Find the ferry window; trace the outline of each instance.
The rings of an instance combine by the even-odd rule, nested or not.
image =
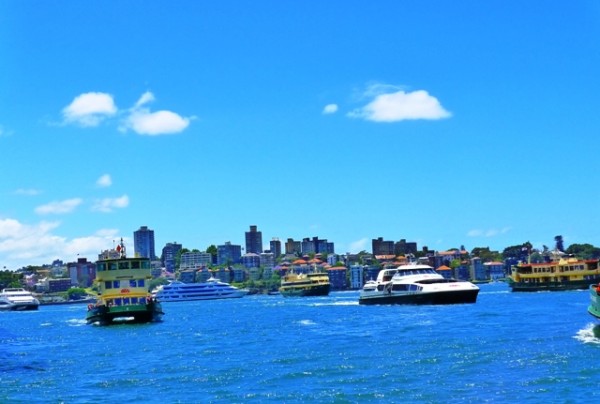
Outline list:
[[[136,287],[137,285],[137,284],[136,280],[130,280],[129,282],[129,286],[132,287]]]
[[[109,266],[109,270],[116,270],[117,268],[117,264],[115,263],[110,263]]]
[[[138,280],[137,285],[138,283],[138,287],[144,287],[145,285],[145,281],[143,279],[139,279],[141,280]]]
[[[116,280],[114,281],[113,282],[113,288],[119,288],[120,286],[120,281]]]
[[[129,305],[130,303],[130,299],[128,298],[123,298],[123,304],[125,305]]]
[[[105,289],[111,289],[112,287],[112,282],[110,281],[105,281]]]
[[[142,269],[149,269],[150,267],[150,262],[148,261],[142,261]]]
[[[119,269],[129,269],[129,263],[127,262],[120,262],[119,265]]]
[[[139,269],[140,267],[140,262],[138,261],[135,261],[131,262],[131,268],[134,269]]]
[[[97,271],[105,271],[106,269],[106,264],[104,263],[98,263],[97,266]]]
[[[114,299],[114,302],[116,306],[121,306],[122,304],[122,300],[121,298],[118,298]]]

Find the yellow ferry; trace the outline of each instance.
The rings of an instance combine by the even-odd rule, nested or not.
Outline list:
[[[160,304],[148,291],[148,283],[152,278],[150,260],[143,257],[127,258],[122,238],[116,249],[103,252],[96,263],[96,274],[95,283],[98,289],[99,296],[95,305],[89,304],[86,319],[88,324],[97,323],[104,325],[108,325],[114,322],[132,322],[139,323],[159,321],[164,313]]]
[[[584,260],[570,257],[549,262],[537,263],[523,263],[513,266],[509,283],[513,292],[527,291],[552,291],[575,290],[584,290],[589,288],[590,284],[600,282],[599,259]]]

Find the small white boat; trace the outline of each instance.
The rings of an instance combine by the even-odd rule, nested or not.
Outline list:
[[[40,302],[29,292],[22,288],[4,288],[0,294],[0,310],[24,311],[27,310],[36,310],[39,308]]]
[[[376,281],[368,281],[361,290],[358,304],[448,304],[475,303],[480,289],[471,282],[445,278],[434,270],[431,266],[419,264],[407,264],[395,268],[383,269],[379,273]]]
[[[240,298],[246,295],[248,291],[237,288],[227,283],[220,281],[212,276],[206,282],[198,283],[185,283],[178,281],[174,281],[166,285],[160,286],[156,291],[156,299],[161,302],[189,301],[194,300],[205,300],[235,298]]]

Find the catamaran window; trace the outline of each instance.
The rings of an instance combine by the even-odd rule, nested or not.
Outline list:
[[[405,284],[394,284],[392,290],[397,291],[406,291],[407,289],[407,285]]]
[[[138,261],[135,261],[131,262],[131,268],[134,269],[139,269],[140,267],[140,262]]]

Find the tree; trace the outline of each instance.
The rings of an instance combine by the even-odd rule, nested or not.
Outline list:
[[[565,251],[567,254],[571,254],[577,257],[584,259],[596,259],[600,258],[600,248],[595,247],[590,244],[571,244]]]
[[[564,252],[564,248],[563,239],[562,235],[557,235],[559,236],[555,236],[556,248],[559,251]]]
[[[68,300],[78,300],[84,298],[87,294],[85,288],[76,287],[72,287],[67,290],[67,296]]]

